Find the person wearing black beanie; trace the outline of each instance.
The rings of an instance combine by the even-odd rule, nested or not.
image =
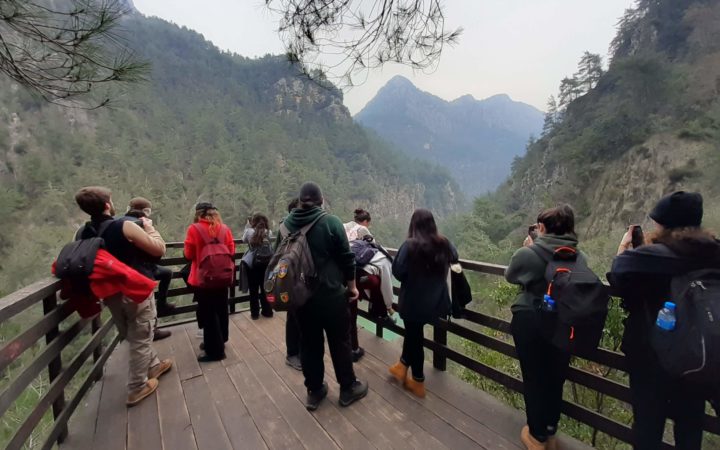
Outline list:
[[[327,336],[328,345],[340,390],[340,406],[347,406],[365,396],[368,391],[368,383],[357,379],[354,372],[350,339],[350,317],[348,301],[357,300],[359,295],[355,281],[355,257],[349,246],[343,225],[338,217],[326,213],[322,208],[324,201],[322,191],[316,183],[308,182],[301,186],[298,197],[301,205],[291,211],[284,221],[276,242],[276,249],[284,237],[283,228],[291,234],[313,223],[306,236],[317,274],[317,281],[313,294],[306,303],[295,312],[301,335],[300,357],[307,390],[306,409],[316,410],[329,391],[324,379],[324,336]]]
[[[720,244],[714,235],[702,228],[703,200],[699,193],[678,191],[662,198],[648,215],[656,224],[655,230],[646,237],[644,245],[632,249],[632,225],[622,239],[608,279],[618,296],[623,298],[623,306],[628,313],[621,348],[626,355],[633,411],[633,437],[635,450],[661,449],[666,419],[672,416],[674,423],[675,448],[686,450],[700,450],[702,446],[703,422],[706,400],[717,396],[720,384],[716,387],[695,383],[685,378],[673,376],[661,365],[661,359],[676,358],[675,354],[655,347],[651,338],[657,331],[656,319],[667,301],[678,314],[677,323],[689,317],[680,315],[688,298],[672,286],[678,284],[685,274],[704,269],[720,269]]]

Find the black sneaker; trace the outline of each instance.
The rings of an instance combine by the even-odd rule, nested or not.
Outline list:
[[[339,401],[340,406],[346,407],[354,402],[363,398],[367,395],[369,387],[367,382],[358,380],[356,380],[349,389],[341,390],[340,394]]]
[[[357,362],[364,356],[365,352],[363,348],[362,347],[358,347],[358,349],[354,350],[352,350],[352,356],[353,362]]]
[[[287,356],[286,359],[286,364],[296,370],[301,371],[302,371],[302,365],[300,357],[298,355],[295,355],[291,356]]]
[[[308,391],[306,403],[305,405],[307,410],[312,411],[317,410],[319,406],[323,399],[327,396],[328,390],[328,384],[324,381],[321,388],[317,390],[312,392]]]
[[[266,318],[272,318],[274,314],[273,312],[274,311],[270,309],[268,310],[263,310],[261,313],[262,316]]]

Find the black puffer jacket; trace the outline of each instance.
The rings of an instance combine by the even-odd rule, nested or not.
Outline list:
[[[624,353],[632,357],[645,355],[649,349],[649,332],[664,302],[670,300],[671,280],[675,276],[695,270],[706,268],[720,268],[720,241],[697,231],[664,244],[658,243],[641,247],[635,250],[628,250],[615,258],[611,271],[608,275],[608,279],[618,295],[623,298],[623,307],[628,311],[622,349]]]

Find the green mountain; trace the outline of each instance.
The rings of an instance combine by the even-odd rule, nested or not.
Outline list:
[[[322,185],[329,209],[349,220],[351,211],[360,205],[372,211],[378,234],[391,244],[401,237],[414,207],[426,206],[443,215],[453,212],[461,201],[457,185],[445,171],[425,163],[410,161],[355,124],[342,102],[342,93],[334,86],[300,77],[282,56],[251,59],[220,51],[196,32],[135,13],[123,21],[121,33],[138,55],[153,64],[148,83],[130,86],[111,107],[98,110],[66,109],[46,104],[7,80],[0,80],[0,228],[0,290],[7,293],[48,273],[51,260],[85,218],[72,201],[78,187],[97,184],[111,186],[119,213],[131,196],[142,195],[153,200],[156,225],[168,240],[181,240],[197,200],[211,200],[217,204],[226,222],[239,234],[248,214],[261,211],[276,221],[285,214],[287,204],[302,182],[312,179]]]
[[[482,100],[476,100],[469,94],[450,102],[418,89],[407,79],[398,75],[387,83],[355,118],[359,122],[393,143],[406,154],[446,167],[458,181],[464,192],[473,196],[486,193],[497,188],[510,172],[511,163],[514,158],[523,154],[529,138],[533,135],[538,136],[542,130],[543,114],[533,106],[514,101],[504,93]]]
[[[500,228],[503,235],[514,229],[520,235],[540,209],[561,202],[570,202],[579,214],[579,231],[583,240],[596,240],[599,255],[608,262],[620,238],[622,229],[633,223],[643,223],[646,214],[663,194],[680,189],[702,191],[706,201],[706,225],[717,228],[720,224],[720,117],[720,0],[639,0],[635,8],[628,10],[620,22],[617,36],[612,43],[612,56],[608,69],[600,74],[596,82],[582,89],[577,79],[564,79],[560,98],[570,98],[547,122],[545,135],[530,145],[526,155],[513,163],[512,174],[496,193],[478,205],[491,205],[506,219]],[[488,214],[476,205],[476,219],[486,223]]]

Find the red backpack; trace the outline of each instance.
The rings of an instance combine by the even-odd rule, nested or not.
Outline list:
[[[218,231],[218,237],[211,237],[205,228],[197,222],[194,226],[203,240],[205,245],[200,252],[197,273],[199,287],[207,289],[211,289],[226,288],[231,286],[234,278],[235,266],[233,255],[227,245],[219,240],[219,236],[224,236],[226,227],[224,224]]]

